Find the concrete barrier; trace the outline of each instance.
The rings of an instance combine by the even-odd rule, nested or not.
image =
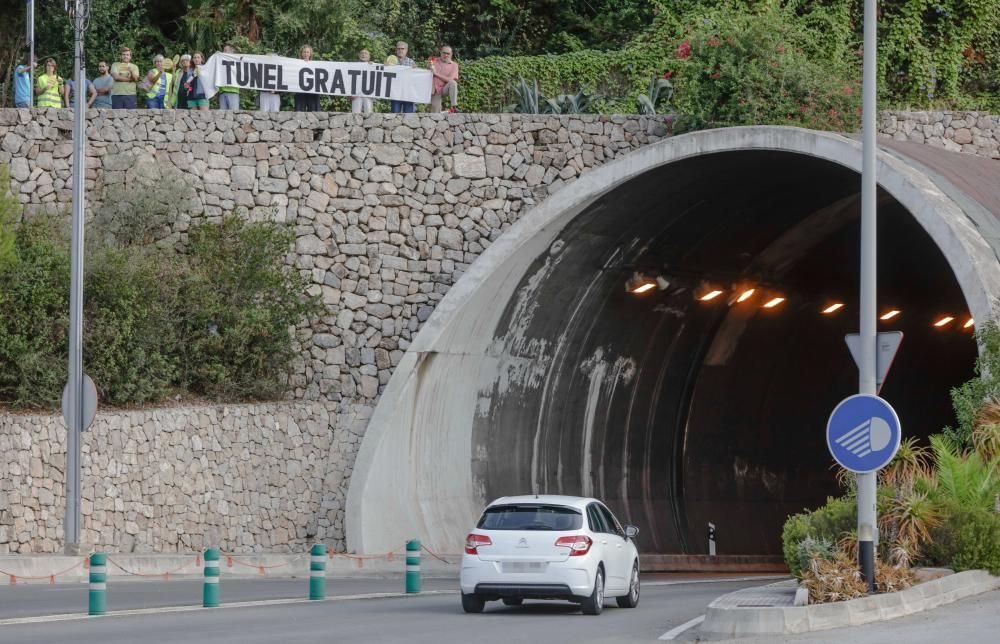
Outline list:
[[[748,636],[793,634],[852,626],[887,620],[931,609],[974,595],[1000,588],[1000,577],[995,577],[984,571],[977,570],[958,573],[922,583],[900,592],[869,596],[849,601],[803,606],[784,606],[760,607],[734,606],[722,596],[711,603],[699,631],[700,637],[717,639]]]

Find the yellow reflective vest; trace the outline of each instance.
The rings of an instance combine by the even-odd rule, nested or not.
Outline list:
[[[38,76],[36,83],[38,88],[42,88],[45,90],[36,96],[36,107],[42,107],[59,108],[63,107],[61,95],[63,79],[57,75],[54,79],[50,75],[43,74]]]
[[[156,81],[147,93],[145,97],[152,99],[158,96],[162,87],[164,93],[165,105],[169,106],[167,102],[170,94],[170,89],[172,85],[172,74],[165,71],[160,74],[160,78]]]

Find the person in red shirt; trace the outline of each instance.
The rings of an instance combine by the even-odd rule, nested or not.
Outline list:
[[[440,58],[432,58],[430,62],[430,68],[433,74],[431,112],[442,112],[442,99],[445,94],[449,96],[450,104],[449,112],[459,112],[457,105],[459,70],[458,64],[452,60],[453,52],[451,46],[443,45],[439,51]]]

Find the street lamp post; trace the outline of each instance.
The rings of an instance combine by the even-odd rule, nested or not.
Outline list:
[[[86,85],[84,37],[89,21],[90,0],[67,0],[66,8],[74,25],[74,68],[73,145],[71,265],[68,380],[68,397],[67,454],[65,476],[65,496],[64,547],[66,554],[79,554],[80,548],[81,452],[81,440],[84,421],[83,406],[82,311],[83,301],[84,190],[86,137],[85,123],[86,103]]]
[[[863,50],[862,162],[861,223],[860,312],[859,393],[875,395],[877,391],[876,380],[876,345],[877,341],[876,322],[877,248],[876,243],[877,223],[876,139],[877,99],[876,78],[877,42],[876,0],[865,0],[864,7]],[[857,474],[858,524],[858,552],[860,569],[871,593],[875,589],[874,552],[877,543],[876,500],[877,471]]]

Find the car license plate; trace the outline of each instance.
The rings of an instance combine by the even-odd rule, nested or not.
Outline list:
[[[502,564],[502,569],[504,573],[536,573],[545,571],[547,567],[547,562],[506,562]]]

